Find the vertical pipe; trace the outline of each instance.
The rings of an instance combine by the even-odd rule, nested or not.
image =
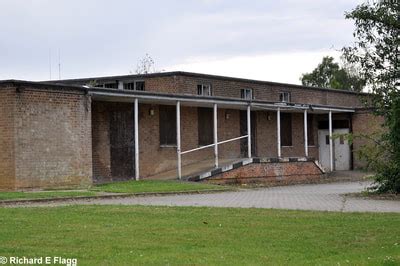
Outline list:
[[[250,105],[248,105],[247,108],[247,124],[248,144],[248,158],[250,158],[252,157],[251,150],[252,150],[251,143],[251,133],[252,135],[251,128],[251,114]]]
[[[333,132],[332,125],[332,111],[329,111],[329,139],[330,157],[330,170],[333,171],[334,171],[334,156],[333,145],[332,130]]]
[[[308,157],[308,125],[307,114],[307,110],[304,110],[304,144],[305,152],[305,156]]]
[[[277,113],[277,144],[278,154],[278,158],[281,158],[281,129],[280,112],[280,108],[278,108]]]
[[[139,129],[138,124],[139,126],[138,119],[138,109],[139,111],[138,104],[138,100],[139,99],[135,98],[134,103],[134,142],[135,162],[135,180],[139,180]]]
[[[214,127],[213,125],[214,132],[213,137],[214,135],[214,150],[215,162],[215,166],[217,169],[219,165],[218,156],[218,122],[217,117],[218,113],[217,108],[217,104],[214,103],[213,108],[213,117]]]
[[[180,113],[180,101],[177,101],[176,106],[176,122],[177,140],[177,164],[178,178],[181,179],[182,177],[181,155],[181,135],[180,118],[181,120]]]

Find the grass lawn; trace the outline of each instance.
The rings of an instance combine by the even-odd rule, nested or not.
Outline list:
[[[334,265],[400,265],[400,214],[344,213],[228,208],[124,206],[69,206],[67,207],[33,208],[0,208],[0,256],[56,256],[78,258],[78,265],[183,265],[247,265],[284,264],[301,265],[305,264]]]
[[[221,190],[226,190],[231,189],[230,187],[191,182],[186,182],[171,180],[157,181],[159,180],[144,180],[138,181],[130,180],[132,181],[117,182],[93,186],[92,188],[86,191],[60,191],[54,190],[50,191],[30,192],[0,192],[0,200],[30,199],[49,198],[71,197],[86,196],[93,196],[101,194],[102,192],[113,193],[132,193],[155,192],[177,192],[190,191]]]
[[[25,199],[29,199],[50,198],[70,197],[85,196],[93,196],[97,194],[95,192],[87,191],[44,191],[42,192],[0,192],[0,200],[4,200]]]
[[[94,186],[91,190],[94,191],[110,192],[115,193],[130,193],[153,192],[174,192],[187,191],[208,190],[212,190],[231,189],[227,187],[202,183],[190,182],[186,182],[171,180],[141,180],[139,181],[131,181],[117,182]]]

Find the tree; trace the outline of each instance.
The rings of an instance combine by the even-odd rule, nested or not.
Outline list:
[[[322,62],[310,73],[303,74],[300,79],[303,85],[337,89],[341,89],[355,91],[360,91],[364,88],[365,82],[357,73],[354,67],[347,65],[347,68],[343,68],[339,66],[339,64],[334,62],[334,57],[327,56],[322,58]]]
[[[348,62],[359,65],[362,76],[365,77],[367,86],[371,88],[372,92],[367,104],[372,108],[375,114],[383,117],[386,130],[374,144],[378,147],[374,150],[381,150],[379,157],[373,156],[369,159],[373,164],[376,171],[376,189],[381,192],[391,192],[400,193],[400,93],[399,85],[400,77],[399,60],[400,54],[399,46],[400,42],[400,22],[399,18],[400,10],[400,1],[391,0],[377,1],[367,2],[359,5],[353,10],[345,15],[347,19],[354,19],[355,26],[355,30],[353,34],[355,42],[352,46],[343,48],[343,54]]]
[[[148,54],[146,53],[145,57],[144,57],[138,62],[137,67],[135,72],[138,74],[147,74],[156,72],[155,69],[154,65],[155,65],[153,58]]]

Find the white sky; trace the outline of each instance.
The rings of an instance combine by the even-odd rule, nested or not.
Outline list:
[[[105,0],[0,0],[0,31],[2,35],[0,42],[0,79],[49,80],[49,56],[51,52],[52,79],[58,78],[58,50],[61,55],[61,78],[68,78],[128,74],[136,69],[137,62],[147,53],[151,55],[155,61],[157,70],[179,70],[300,84],[299,78],[302,73],[312,71],[325,55],[331,55],[338,58],[340,48],[352,42],[353,23],[344,19],[344,12],[352,9],[363,0],[283,0],[279,1],[267,0],[154,0],[140,1],[118,0],[109,1]]]

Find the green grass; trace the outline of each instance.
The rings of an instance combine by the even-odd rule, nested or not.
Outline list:
[[[114,193],[132,193],[155,192],[177,192],[190,191],[221,190],[227,190],[231,188],[227,187],[202,183],[186,182],[171,180],[160,181],[154,180],[146,180],[136,181],[130,180],[132,181],[117,182],[93,186],[90,190],[84,191],[60,191],[54,190],[50,191],[30,192],[0,192],[0,200],[34,199],[69,197],[88,196],[93,196],[101,194],[101,192]]]
[[[202,190],[229,189],[228,187],[206,184],[204,183],[186,182],[170,180],[142,180],[138,181],[131,181],[117,182],[99,185],[97,185],[90,190],[95,191],[99,191],[117,193],[130,193],[153,192],[172,192],[191,191]]]
[[[87,191],[44,191],[42,192],[0,192],[0,200],[5,200],[26,199],[34,199],[53,198],[68,197],[89,196],[93,196],[97,194],[95,192]]]
[[[227,208],[114,206],[69,206],[46,208],[0,208],[0,256],[59,256],[77,258],[79,265],[258,265],[305,265],[400,265],[400,214],[344,213]]]

